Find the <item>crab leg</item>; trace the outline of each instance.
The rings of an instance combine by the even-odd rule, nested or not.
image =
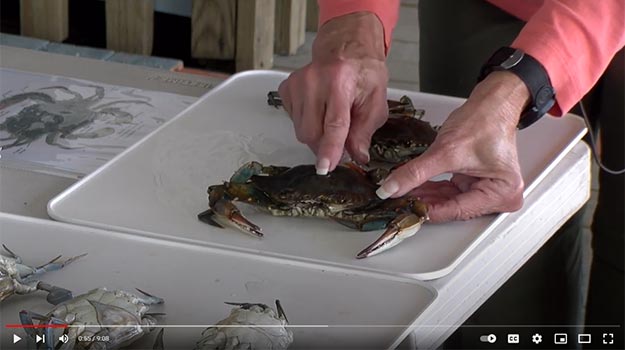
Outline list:
[[[389,100],[387,101],[389,114],[393,114],[394,115],[410,117],[411,118],[416,117],[420,119],[422,116],[423,111],[415,109],[412,100],[406,96],[402,96],[399,101]]]
[[[407,96],[402,96],[399,101],[393,100],[387,100],[389,114],[401,116],[405,116],[413,118],[421,119],[425,112],[423,109],[416,109],[411,99]],[[270,91],[268,94],[268,99],[267,101],[268,105],[273,106],[276,108],[283,106],[282,100],[277,91]]]
[[[356,255],[358,259],[366,258],[380,253],[394,247],[407,238],[413,236],[420,228],[422,224],[428,218],[411,213],[407,213],[400,215],[390,222],[385,232],[375,241]]]

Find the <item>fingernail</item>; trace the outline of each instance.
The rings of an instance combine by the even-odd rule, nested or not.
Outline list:
[[[399,186],[396,181],[391,180],[383,183],[381,187],[380,186],[376,192],[377,196],[382,199],[386,199],[393,195],[394,194],[399,190]]]
[[[320,158],[322,159],[319,159],[316,165],[316,171],[317,175],[327,175],[329,170],[330,163],[329,159],[325,158]]]

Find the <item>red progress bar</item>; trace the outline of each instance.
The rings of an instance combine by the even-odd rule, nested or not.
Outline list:
[[[17,328],[23,328],[21,329],[30,328],[67,328],[69,327],[65,324],[33,324],[29,325],[15,324],[9,324],[5,325],[5,327],[10,329]]]

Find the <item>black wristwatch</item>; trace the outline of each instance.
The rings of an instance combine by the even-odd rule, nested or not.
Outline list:
[[[535,59],[531,56],[518,49],[507,47],[502,47],[495,52],[484,65],[481,69],[478,82],[483,80],[489,74],[493,71],[507,70],[515,74],[526,84],[531,96],[531,100],[530,105],[522,112],[517,129],[523,129],[534,123],[550,110],[555,103],[555,91],[551,84],[548,74],[542,65]]]

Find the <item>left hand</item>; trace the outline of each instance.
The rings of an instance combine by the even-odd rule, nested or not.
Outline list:
[[[414,193],[430,205],[429,215],[432,222],[463,220],[492,213],[514,211],[522,207],[524,185],[519,166],[516,144],[517,126],[520,114],[529,100],[529,92],[523,82],[511,72],[494,72],[476,86],[468,100],[460,107],[452,112],[441,128],[435,141],[426,152],[393,171],[378,190],[380,198],[399,197],[416,188]],[[438,183],[429,183],[421,188],[417,188],[433,177],[444,173],[453,173],[451,180]]]

